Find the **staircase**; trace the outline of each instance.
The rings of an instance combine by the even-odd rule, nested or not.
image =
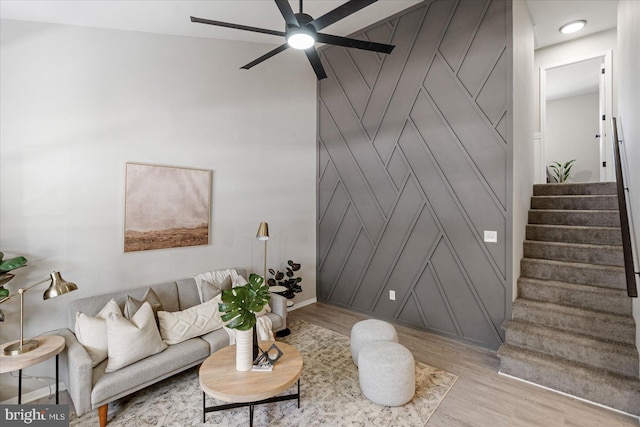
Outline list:
[[[551,184],[535,185],[531,205],[518,287],[518,297],[513,304],[513,319],[504,323],[505,342],[498,351],[500,359],[500,372],[631,414],[640,416],[640,387],[638,354],[635,344],[635,324],[632,314],[632,300],[627,295],[615,183],[585,183],[581,184]]]

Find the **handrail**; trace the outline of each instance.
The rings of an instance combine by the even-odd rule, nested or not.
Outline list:
[[[622,166],[616,118],[612,118],[613,135],[614,137],[613,145],[616,174],[616,178],[620,223],[622,234],[622,241],[627,292],[629,297],[638,297],[635,275],[640,273],[634,272],[634,264],[627,206],[624,186]]]

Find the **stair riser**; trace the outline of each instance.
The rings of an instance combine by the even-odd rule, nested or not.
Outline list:
[[[531,209],[545,209],[576,210],[618,210],[618,201],[617,196],[612,196],[604,195],[602,196],[589,196],[585,197],[579,196],[535,196],[531,198]]]
[[[559,245],[548,244],[536,242],[524,242],[524,256],[528,258],[547,259],[552,260],[572,262],[587,263],[601,265],[619,266],[624,267],[624,259],[622,247],[613,248],[609,246],[603,247],[594,246],[590,247]]]
[[[622,243],[620,228],[609,229],[605,228],[594,228],[547,227],[536,225],[527,225],[526,230],[526,237],[528,240],[545,241],[586,244],[611,245],[621,245]]]
[[[542,224],[559,225],[582,226],[611,227],[619,227],[619,213],[616,211],[572,211],[550,210],[530,210],[528,217],[529,224]]]
[[[597,292],[597,288],[589,286],[582,286],[580,290],[563,288],[542,282],[530,281],[525,278],[520,278],[518,282],[518,297],[538,301],[546,302],[563,305],[622,315],[632,315],[632,300],[621,289],[619,293],[613,294],[604,294]]]
[[[596,341],[586,343],[582,341],[574,341],[571,336],[564,334],[551,335],[547,334],[539,334],[534,331],[506,329],[506,342],[512,345],[526,348],[587,365],[602,369],[607,369],[622,375],[638,377],[638,361],[637,354],[622,350],[617,346]]]
[[[554,328],[559,330],[577,333],[601,339],[607,339],[628,344],[635,344],[635,329],[633,324],[613,319],[605,319],[596,316],[580,315],[568,315],[564,313],[558,313],[550,311],[545,311],[527,306],[524,306],[514,303],[513,308],[513,319]]]
[[[617,194],[616,184],[612,182],[606,183],[583,183],[561,184],[540,184],[534,185],[533,192],[533,196],[558,195],[613,195]]]
[[[541,365],[535,361],[519,360],[501,354],[500,372],[509,375],[572,395],[635,415],[640,415],[640,392],[630,387],[624,388],[619,387],[615,381],[611,383],[605,381],[595,382],[587,375],[580,372],[576,375],[568,376],[564,366],[546,363]]]
[[[570,264],[562,265],[540,262],[534,259],[523,259],[521,262],[521,277],[526,277],[538,279],[558,281],[577,284],[597,286],[615,289],[626,289],[626,280],[624,269],[617,267],[613,267],[603,266],[603,268],[595,268],[587,264],[581,265]]]

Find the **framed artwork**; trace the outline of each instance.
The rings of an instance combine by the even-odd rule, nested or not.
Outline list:
[[[126,163],[126,170],[124,252],[204,245],[209,244],[209,230],[211,206],[211,171],[207,170],[183,168],[133,163]]]

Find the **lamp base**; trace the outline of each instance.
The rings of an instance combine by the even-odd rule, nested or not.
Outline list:
[[[39,346],[39,342],[36,340],[26,340],[21,345],[20,341],[8,346],[4,350],[4,354],[8,356],[13,356],[22,354],[26,353],[35,349]]]

